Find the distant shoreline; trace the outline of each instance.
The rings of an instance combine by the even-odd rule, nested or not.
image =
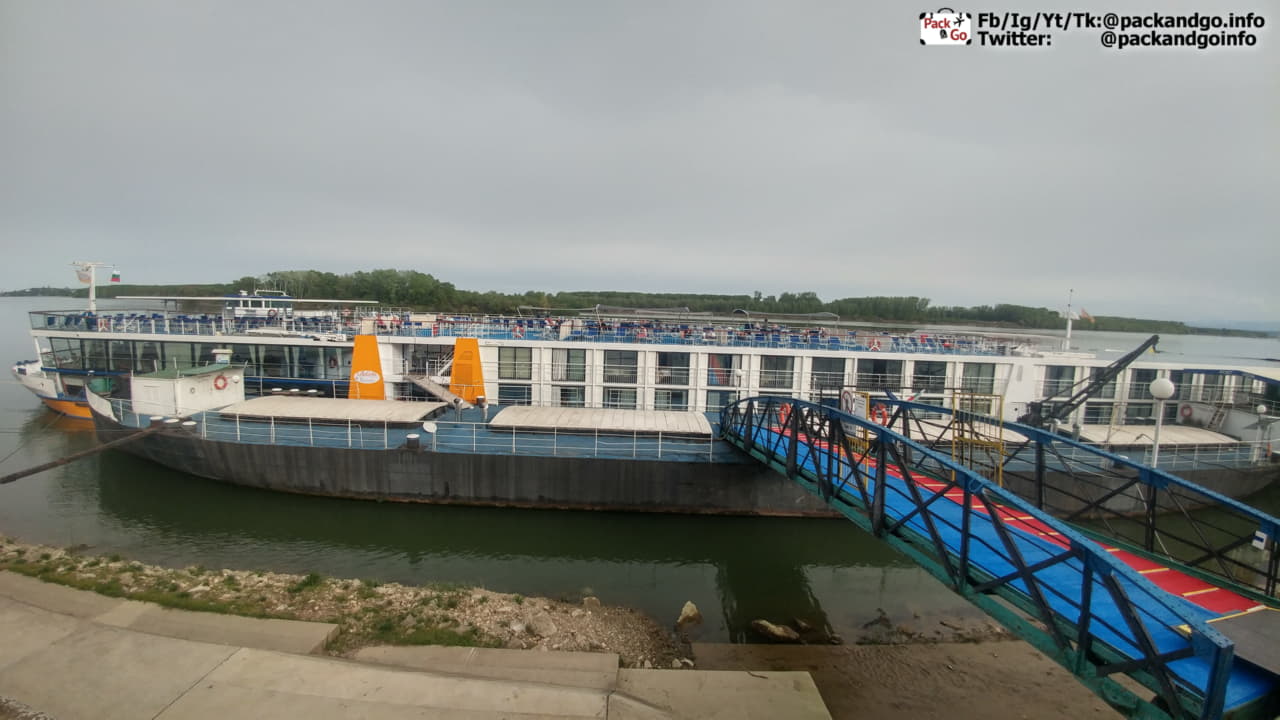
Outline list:
[[[1280,328],[1269,330],[1194,326],[1178,321],[1099,316],[1089,321],[1079,320],[1076,329],[1082,331],[1150,333],[1231,337],[1270,338],[1280,337]],[[837,325],[897,328],[926,326],[961,327],[967,326],[993,330],[1014,331],[1028,333],[1044,332],[1055,333],[1063,330],[1063,324],[1027,324],[986,320],[975,317],[921,318],[916,319],[887,317],[857,318],[841,317]],[[116,295],[139,294],[180,296],[198,294],[208,295],[227,294],[232,286],[190,285],[148,286],[112,285],[98,287],[98,298],[102,300],[114,299]],[[2,291],[0,297],[46,297],[87,298],[87,289],[38,287],[20,290]],[[512,308],[478,309],[467,307],[473,303],[464,302],[449,312],[472,312],[480,314],[515,314]],[[1043,320],[1048,309],[998,304],[995,308],[1012,308],[1015,312],[1025,310],[1021,315]],[[434,311],[445,305],[425,305],[400,302],[395,304],[417,310]],[[954,313],[992,309],[985,306],[981,308],[944,308],[943,312]],[[635,293],[639,300],[663,298],[666,294]],[[707,302],[721,301],[724,296],[691,296],[680,296],[686,299],[704,297]],[[752,310],[766,317],[774,312],[781,318],[783,310]],[[337,299],[367,299],[363,297],[336,297],[337,293],[327,293],[326,297]],[[714,310],[696,310],[729,316],[732,311]],[[575,296],[589,296],[597,293],[572,292],[564,294]],[[644,307],[658,307],[661,302],[641,302]],[[846,302],[853,300],[878,301],[882,298],[862,298],[839,301]],[[513,295],[504,297],[513,303],[522,298]],[[909,300],[913,298],[889,298],[886,300]]]

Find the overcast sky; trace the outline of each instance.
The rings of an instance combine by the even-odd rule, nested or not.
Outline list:
[[[274,270],[313,269],[342,273],[388,267],[424,271],[465,289],[502,291],[600,289],[731,293],[815,290],[823,299],[880,294],[925,296],[937,304],[1015,303],[1060,308],[1070,287],[1088,312],[1188,320],[1276,320],[1279,314],[1280,97],[1280,2],[1240,1],[1229,10],[1265,14],[1255,49],[1105,50],[1096,31],[1058,33],[1047,50],[919,46],[916,7],[896,1],[586,1],[318,2],[157,0],[153,2],[0,0],[0,238],[10,258],[0,265],[0,289],[74,284],[70,260],[114,262],[128,283],[220,282]],[[1158,2],[1064,7],[1013,0],[970,10],[1206,11],[1219,5]]]

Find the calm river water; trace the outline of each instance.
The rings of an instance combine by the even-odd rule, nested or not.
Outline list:
[[[353,501],[286,495],[224,485],[165,469],[118,452],[109,452],[0,487],[0,532],[27,541],[63,546],[86,543],[94,553],[116,553],[157,565],[262,569],[411,583],[454,582],[528,595],[574,598],[587,594],[642,610],[665,625],[673,622],[685,600],[695,601],[705,617],[703,640],[749,641],[747,626],[754,618],[799,619],[848,637],[853,636],[883,608],[896,620],[916,618],[923,629],[937,616],[978,619],[978,612],[897,553],[845,521],[706,517],[449,507]],[[0,388],[0,472],[11,472],[95,445],[90,426],[49,413],[6,373]],[[81,308],[84,301],[59,298],[0,298],[0,356],[6,364],[34,356],[27,330],[29,309]],[[1178,353],[1259,358],[1280,357],[1280,340],[1177,338],[1161,345]],[[1102,350],[1136,346],[1141,336],[1081,332],[1075,337]]]

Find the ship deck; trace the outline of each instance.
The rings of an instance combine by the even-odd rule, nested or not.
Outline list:
[[[340,398],[297,397],[276,395],[255,398],[232,404],[220,410],[223,417],[237,417],[248,420],[263,420],[274,419],[279,421],[364,422],[398,424],[415,424],[434,415],[447,406],[440,402],[407,402],[387,400],[355,400]]]
[[[681,411],[647,411],[589,408],[510,406],[502,409],[488,422],[492,429],[513,429],[634,433],[675,433],[684,435],[709,437],[713,430],[704,413]]]

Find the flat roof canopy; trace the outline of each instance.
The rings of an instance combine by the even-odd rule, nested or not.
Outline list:
[[[445,402],[412,402],[381,400],[362,400],[297,396],[285,394],[254,398],[230,405],[220,410],[223,415],[237,415],[242,418],[263,419],[274,418],[278,420],[303,421],[309,420],[329,422],[340,421],[406,424],[415,424],[445,407]]]
[[[617,432],[664,433],[711,436],[711,425],[703,413],[683,411],[661,411],[521,406],[512,406],[501,409],[488,424],[493,428],[514,429],[559,430]]]
[[[1155,427],[1152,423],[1141,425],[1085,425],[1081,427],[1080,436],[1082,441],[1104,445],[1120,445],[1149,446],[1153,444]],[[1234,444],[1240,441],[1227,435],[1201,428],[1170,423],[1166,423],[1161,426],[1160,441],[1161,446]]]

